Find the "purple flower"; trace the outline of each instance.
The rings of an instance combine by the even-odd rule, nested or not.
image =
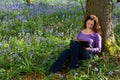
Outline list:
[[[17,57],[18,55],[19,54],[15,53],[14,52],[13,57]]]
[[[28,21],[25,19],[22,20],[23,24],[24,23]]]
[[[0,46],[2,46],[2,43],[0,43]]]
[[[92,67],[93,66],[89,63],[91,62],[88,62],[88,67]]]
[[[62,1],[63,0],[59,0],[57,1],[61,3]]]
[[[10,51],[9,49],[6,49],[6,50],[7,55]]]
[[[79,73],[75,72],[74,76],[77,76],[78,74]]]
[[[9,59],[11,60],[9,61],[13,61],[13,57],[11,55]]]
[[[31,4],[29,8],[31,9],[34,9],[34,6],[32,5]]]
[[[60,32],[62,33],[58,33],[58,36],[64,36],[64,32]]]
[[[96,66],[93,70],[97,72],[98,70],[98,68]]]
[[[30,45],[30,40],[26,40],[27,45]]]
[[[59,75],[60,79],[61,80],[62,80],[65,75],[66,74],[61,74]]]
[[[14,10],[18,10],[20,7],[19,3],[15,2],[17,3],[15,3],[12,5],[11,5],[7,7]]]
[[[110,71],[109,70],[108,75],[113,76],[114,74],[114,72],[113,71]]]
[[[0,55],[2,55],[2,51],[0,51]]]
[[[6,32],[10,31],[9,30],[9,28],[5,28]]]
[[[107,56],[105,59],[106,64],[108,62],[109,58]]]
[[[19,57],[18,56],[17,61],[20,61],[21,59],[21,57]]]
[[[31,38],[30,33],[27,32],[25,38],[26,36],[26,42],[29,46],[30,44],[30,40]]]
[[[50,60],[54,58],[54,55],[50,55],[48,58],[48,60]]]
[[[53,27],[52,30],[51,28],[49,32],[52,33],[53,31]]]
[[[28,38],[28,41],[31,37],[30,38],[30,33],[27,32],[25,36],[27,40]]]
[[[117,17],[113,14],[112,13],[112,18],[117,19]]]
[[[32,59],[33,54],[32,53],[28,55],[31,57]]]
[[[23,18],[24,20],[25,16],[20,16],[18,15],[17,17],[22,20]]]

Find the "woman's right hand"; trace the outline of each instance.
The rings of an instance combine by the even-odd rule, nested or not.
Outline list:
[[[85,48],[85,50],[90,51],[90,48]]]

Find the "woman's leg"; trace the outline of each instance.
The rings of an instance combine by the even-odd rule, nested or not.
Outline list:
[[[79,45],[77,41],[71,41],[70,46],[70,67],[71,69],[75,69],[79,66],[78,65],[79,57],[78,59],[79,53]]]
[[[85,50],[84,48],[80,47],[79,60],[84,60],[93,58],[93,56],[91,52]]]
[[[50,72],[55,73],[59,71],[60,71],[60,70],[66,59],[68,59],[68,58],[70,55],[70,49],[67,49],[65,50],[60,54],[58,58],[53,64],[50,70]]]
[[[77,41],[71,41],[70,46],[70,68],[72,69],[76,69],[78,66],[78,61],[80,60],[84,60],[92,58],[92,54],[84,49],[84,48],[81,47]]]

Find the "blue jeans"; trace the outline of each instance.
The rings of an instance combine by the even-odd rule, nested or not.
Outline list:
[[[56,72],[60,71],[61,68],[64,63],[67,59],[70,59],[70,67],[69,65],[70,69],[76,69],[78,66],[78,61],[80,60],[84,60],[92,58],[94,56],[89,52],[85,50],[85,49],[81,47],[77,41],[73,41],[73,39],[70,44],[70,48],[65,50],[60,54],[58,58],[53,64],[50,69],[50,72],[56,73]]]

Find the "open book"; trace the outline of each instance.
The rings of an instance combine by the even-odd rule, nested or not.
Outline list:
[[[88,41],[79,41],[80,46],[83,47],[87,48],[90,47]]]

